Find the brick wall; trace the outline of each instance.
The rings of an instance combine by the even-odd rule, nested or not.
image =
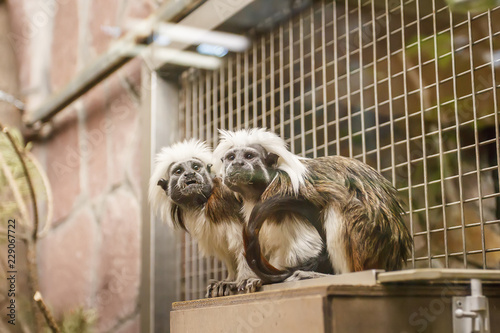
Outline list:
[[[96,309],[99,317],[97,326],[99,332],[139,332],[140,236],[140,202],[141,198],[139,161],[141,138],[139,119],[140,89],[140,61],[135,59],[57,115],[45,130],[45,137],[34,142],[33,150],[48,174],[54,197],[52,227],[47,236],[40,240],[38,258],[41,292],[57,317],[80,306],[90,309]],[[153,0],[12,0],[8,2],[12,28],[9,39],[15,50],[19,67],[19,79],[21,91],[29,111],[35,109],[45,98],[63,87],[94,58],[106,51],[113,39],[101,30],[102,25],[124,26],[129,19],[146,17],[155,7]]]

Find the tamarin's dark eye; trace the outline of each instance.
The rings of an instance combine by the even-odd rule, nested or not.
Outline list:
[[[178,175],[182,174],[182,170],[183,172],[182,168],[178,168],[174,170],[174,172],[177,176]]]
[[[193,164],[192,168],[197,171],[200,169],[200,165],[196,164]]]
[[[246,153],[245,156],[246,159],[251,159],[255,156],[251,153]]]
[[[235,155],[233,154],[228,154],[226,158],[231,161],[233,161],[235,159]]]

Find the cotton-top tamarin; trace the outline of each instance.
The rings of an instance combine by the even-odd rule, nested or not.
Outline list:
[[[266,283],[278,282],[287,279],[298,279],[318,276],[312,272],[301,272],[296,269],[315,270],[313,263],[323,256],[325,243],[329,261],[336,274],[372,269],[396,270],[401,268],[409,253],[412,239],[402,219],[402,209],[397,199],[397,190],[374,169],[363,163],[354,159],[336,156],[311,159],[301,158],[288,151],[285,142],[275,134],[263,129],[251,129],[234,132],[221,131],[221,140],[214,153],[215,168],[230,189],[240,194],[243,200],[243,213],[246,221],[245,234],[247,260],[257,275]]]
[[[179,227],[188,232],[198,243],[201,253],[206,256],[214,256],[225,263],[229,274],[226,280],[209,284],[206,296],[211,297],[229,295],[237,290],[254,291],[259,287],[261,282],[248,266],[244,256],[243,239],[242,241],[243,221],[241,213],[241,204],[233,192],[228,189],[222,182],[220,178],[214,177],[211,171],[212,153],[205,143],[197,140],[191,139],[163,148],[157,155],[149,186],[149,198],[152,208],[162,220],[167,222],[171,227]]]

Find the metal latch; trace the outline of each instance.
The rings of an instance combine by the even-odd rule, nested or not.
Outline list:
[[[482,284],[480,279],[471,279],[471,296],[461,297],[453,297],[453,305],[452,309],[453,313],[453,333],[489,333],[490,331],[489,311],[487,298],[482,293]]]

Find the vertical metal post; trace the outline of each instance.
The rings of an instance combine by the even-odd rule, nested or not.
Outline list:
[[[261,98],[261,111],[262,123],[262,127],[267,127],[267,123],[266,116],[267,118],[266,93],[267,93],[266,86],[266,47],[265,36],[261,36],[260,40],[261,42],[261,90],[260,94]]]
[[[407,167],[408,204],[409,208],[408,212],[410,224],[410,232],[412,236],[415,230],[413,216],[413,190],[411,156],[411,140],[410,123],[408,105],[407,71],[406,56],[406,40],[404,31],[405,27],[404,20],[404,0],[400,0],[400,13],[401,17],[402,39],[403,68],[403,87],[405,110],[405,119],[406,141]],[[416,264],[415,259],[415,249],[412,245],[411,254],[412,268],[415,268]],[[377,162],[381,159],[377,158]],[[374,58],[374,63],[377,61]]]
[[[275,70],[275,60],[276,56],[275,51],[275,41],[276,37],[274,33],[270,37],[270,89],[269,87],[270,93],[270,127],[271,131],[276,132],[276,111],[275,96],[276,92],[275,88],[275,79],[276,75]]]
[[[310,46],[311,50],[311,100],[312,124],[311,125],[312,133],[313,153],[313,157],[316,158],[317,156],[318,145],[317,144],[317,136],[316,105],[316,89],[315,70],[316,72],[315,55],[316,52],[315,47],[315,32],[314,7],[311,7],[310,12],[310,18],[311,42]]]
[[[364,93],[364,70],[363,47],[364,47],[363,40],[363,28],[362,9],[362,5],[361,0],[358,0],[358,37],[359,59],[359,83],[360,105],[361,133],[362,157],[362,161],[366,163],[366,143],[365,126],[365,122]]]
[[[285,130],[285,110],[284,112],[285,107],[284,84],[285,86],[284,77],[284,47],[285,49],[284,40],[284,28],[282,23],[279,27],[279,82],[280,88],[279,86],[280,104],[280,136],[284,138]],[[289,44],[289,48],[291,47]]]
[[[328,114],[327,85],[327,79],[326,68],[327,64],[326,57],[326,38],[325,34],[326,24],[325,14],[326,10],[325,5],[325,1],[322,1],[321,14],[321,49],[322,61],[321,65],[322,75],[322,89],[323,111],[323,127],[324,143],[323,141],[324,149],[324,156],[329,156],[329,149],[328,126],[329,128],[328,119]]]
[[[374,95],[375,123],[376,141],[376,167],[377,171],[381,171],[380,143],[380,121],[378,101],[378,82],[377,49],[377,36],[375,2],[373,1],[371,2],[372,28],[373,60],[373,73]],[[402,19],[404,16],[402,14]]]
[[[341,155],[340,146],[340,105],[339,107],[340,100],[339,93],[338,72],[339,74],[338,67],[338,51],[339,53],[338,35],[337,37],[338,31],[337,21],[338,17],[337,6],[337,0],[333,4],[333,26],[334,48],[334,74],[335,96],[335,117],[336,139],[336,155]]]
[[[395,128],[394,125],[393,104],[392,81],[391,55],[391,33],[389,17],[389,1],[387,0],[385,2],[385,11],[386,39],[386,46],[387,66],[388,88],[388,99],[389,108],[390,130],[390,139],[391,173],[391,181],[394,186],[396,186],[396,179],[395,166],[396,162],[395,157],[395,145],[394,132]]]
[[[348,135],[349,157],[353,157],[352,122],[352,118],[351,83],[351,63],[350,58],[351,54],[350,35],[351,30],[349,17],[350,17],[348,0],[346,0],[344,4],[345,26],[345,46],[346,68],[346,72],[347,104],[347,111]],[[337,119],[338,122],[341,119]]]
[[[433,40],[434,54],[434,64],[436,87],[436,98],[437,102],[436,106],[437,110],[438,140],[440,177],[441,202],[442,206],[443,222],[444,249],[445,255],[445,267],[449,267],[448,238],[448,234],[446,214],[446,194],[444,184],[444,171],[445,167],[443,153],[442,123],[441,118],[442,118],[441,111],[441,101],[439,79],[439,66],[438,45],[437,41],[438,33],[437,27],[436,6],[435,0],[432,0],[433,12],[433,28],[434,36]]]
[[[302,13],[299,22],[299,67],[300,99],[300,124],[301,132],[300,130],[301,142],[301,146],[300,151],[302,156],[305,156],[305,104],[304,97],[305,93],[304,80],[304,37],[304,17]],[[295,99],[294,95],[291,102]]]
[[[472,103],[474,134],[474,141],[476,157],[475,159],[476,169],[476,176],[478,195],[479,212],[481,233],[481,240],[483,268],[486,268],[486,260],[485,243],[484,226],[482,185],[481,167],[480,158],[479,139],[477,117],[476,90],[475,73],[474,60],[472,31],[471,14],[469,11],[467,15],[469,42],[470,70],[471,75]]]
[[[421,41],[422,36],[420,22],[420,7],[419,0],[416,0],[416,11],[417,33],[418,42],[417,46],[418,52],[419,85],[420,93],[420,116],[422,151],[423,160],[424,190],[425,215],[427,250],[428,267],[432,267],[431,242],[431,235],[430,230],[431,230],[429,217],[428,188],[427,162],[426,134],[424,95],[425,93],[423,81],[423,73]]]
[[[178,235],[163,222],[151,215],[148,201],[144,198],[141,205],[143,222],[142,239],[141,312],[141,332],[169,331],[169,314],[170,304],[180,298],[177,292],[180,288],[178,279],[164,279],[164,276],[177,276],[180,269],[178,259]],[[148,74],[144,73],[149,70],[144,69],[142,79],[144,89],[142,93],[145,112],[141,112],[143,119],[143,129],[145,133],[151,133],[150,137],[146,135],[143,143],[142,174],[143,193],[148,193],[149,178],[152,166],[152,160],[161,147],[171,144],[178,140],[179,131],[177,127],[179,102],[177,83],[165,81],[155,72]]]
[[[236,129],[241,129],[242,121],[242,108],[241,97],[242,93],[241,84],[242,73],[241,66],[241,58],[242,58],[240,53],[237,53],[236,56],[236,78],[235,76],[236,82],[236,116],[237,118]]]
[[[255,42],[252,47],[252,63],[253,67],[252,74],[252,85],[253,107],[253,111],[252,126],[257,128],[258,124],[258,105],[257,98],[258,94],[257,87],[258,80],[257,79],[257,68],[258,64],[257,57],[257,46]]]
[[[227,94],[229,114],[228,113],[229,121],[228,125],[229,123],[228,129],[233,131],[234,127],[234,122],[233,124],[234,115],[233,94],[234,94],[233,87],[233,77],[234,79],[233,72],[233,58],[229,58],[227,62],[228,71],[227,74],[227,81],[228,87]]]
[[[295,124],[294,117],[295,112],[294,109],[294,96],[295,98],[294,89],[294,41],[293,26],[293,22],[294,21],[290,20],[288,25],[289,33],[289,73],[290,91],[289,95],[290,107],[290,150],[295,153],[296,152],[295,147],[295,132],[294,128]]]

